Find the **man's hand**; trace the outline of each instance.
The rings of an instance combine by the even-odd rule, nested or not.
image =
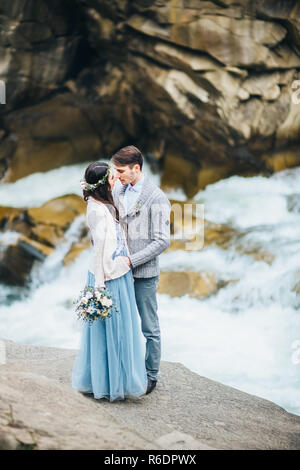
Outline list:
[[[131,263],[129,258],[124,256],[122,256],[122,257],[127,264],[129,267]]]

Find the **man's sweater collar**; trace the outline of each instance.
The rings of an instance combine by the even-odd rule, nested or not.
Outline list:
[[[138,198],[135,205],[133,207],[128,213],[127,215],[132,215],[135,213],[136,207],[137,206],[141,207],[153,192],[155,188],[155,187],[151,181],[148,177],[148,176],[144,175],[143,183],[141,193]],[[121,189],[120,194],[120,198],[123,203],[124,196],[125,192],[128,185],[124,185]]]

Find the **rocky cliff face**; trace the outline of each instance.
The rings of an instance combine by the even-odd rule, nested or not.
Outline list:
[[[164,171],[163,186],[182,186],[189,197],[207,184],[232,174],[267,173],[300,164],[300,107],[297,103],[295,85],[300,76],[300,2],[296,0],[251,0],[172,0],[168,1],[154,0],[69,0],[48,2],[41,0],[38,4],[33,0],[2,0],[0,8],[0,77],[7,85],[7,105],[1,105],[0,136],[0,169],[3,180],[12,181],[34,171],[46,170],[64,164],[110,156],[118,147],[131,143],[140,146],[148,156],[157,160]]]

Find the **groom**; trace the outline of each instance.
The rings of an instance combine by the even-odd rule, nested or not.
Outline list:
[[[119,211],[120,221],[127,237],[130,263],[132,270],[137,305],[141,320],[142,331],[146,339],[146,365],[148,384],[146,394],[151,393],[157,383],[161,354],[161,343],[159,322],[158,318],[156,293],[159,277],[159,268],[158,255],[168,248],[170,243],[170,202],[162,190],[158,187],[142,172],[143,156],[139,149],[133,146],[128,146],[121,149],[112,156],[111,161],[114,166],[115,176],[121,183],[116,181],[113,191],[114,202]]]

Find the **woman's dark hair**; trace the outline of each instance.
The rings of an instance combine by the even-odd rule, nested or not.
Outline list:
[[[136,147],[132,145],[125,147],[122,148],[112,156],[111,160],[113,164],[124,165],[124,166],[128,165],[131,169],[135,164],[139,164],[140,168],[140,170],[142,170],[143,162],[143,156],[140,150]]]
[[[105,204],[115,218],[119,221],[119,212],[117,208],[114,203],[109,182],[108,181],[108,175],[104,183],[99,185],[96,189],[92,190],[83,189],[83,197],[86,202],[91,195],[95,199],[100,201]],[[108,169],[108,164],[104,162],[94,162],[87,167],[85,171],[85,181],[90,184],[94,184],[98,182],[106,173]]]

